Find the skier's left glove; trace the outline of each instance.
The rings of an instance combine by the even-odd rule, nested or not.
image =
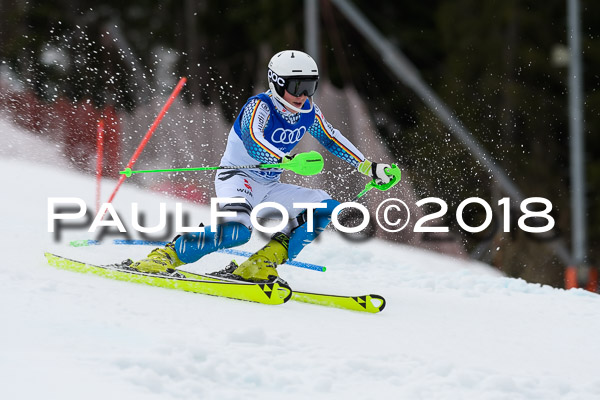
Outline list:
[[[391,181],[391,177],[386,174],[385,170],[391,166],[389,164],[372,162],[366,159],[358,165],[358,171],[365,175],[369,176],[375,180],[377,184],[385,184]]]

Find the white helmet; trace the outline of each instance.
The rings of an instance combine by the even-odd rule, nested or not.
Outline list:
[[[274,97],[288,108],[301,113],[306,113],[312,111],[313,106],[312,101],[312,97],[317,89],[319,76],[317,64],[311,56],[303,52],[295,50],[287,50],[275,54],[271,59],[268,65],[268,78],[269,86]],[[303,94],[308,95],[311,105],[310,109],[306,110],[296,107],[283,99],[285,90],[294,96],[300,97]]]

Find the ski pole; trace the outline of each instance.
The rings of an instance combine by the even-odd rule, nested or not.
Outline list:
[[[228,166],[191,167],[187,168],[160,169],[148,170],[133,170],[126,168],[118,173],[130,178],[133,174],[146,173],[175,172],[204,171],[226,169],[282,169],[289,170],[297,174],[306,176],[311,175],[316,175],[322,171],[324,164],[323,158],[321,154],[315,151],[301,153],[297,155],[289,161],[283,163],[273,164],[267,164],[263,163],[254,165]]]
[[[385,169],[385,173],[391,177],[390,182],[383,184],[377,184],[374,178],[366,184],[364,189],[351,201],[355,202],[366,194],[366,193],[372,189],[376,189],[382,191],[386,191],[400,182],[401,178],[401,171],[396,164],[391,164],[391,166]]]

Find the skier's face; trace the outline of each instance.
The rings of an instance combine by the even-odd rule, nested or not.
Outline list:
[[[287,93],[287,89],[284,93],[283,99],[294,106],[301,109],[305,102],[306,102],[307,96],[304,94],[298,97],[294,96],[288,92]],[[298,113],[295,111],[290,109],[289,111],[293,113]]]

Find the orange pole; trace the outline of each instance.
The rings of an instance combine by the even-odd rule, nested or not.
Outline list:
[[[598,269],[594,267],[593,266],[590,270],[589,275],[589,279],[585,289],[591,292],[598,293]]]
[[[142,140],[140,144],[127,164],[126,168],[131,168],[136,161],[158,126],[160,122],[183,87],[186,82],[186,78],[182,77],[150,128]],[[108,204],[112,202],[116,194],[126,177],[125,175],[120,175],[119,180],[108,201]]]
[[[565,269],[565,289],[579,288],[580,287],[588,291],[597,293],[599,286],[599,275],[598,268],[594,267],[590,267],[586,278],[584,282],[579,282],[578,273],[578,268],[576,267],[570,266]]]
[[[568,266],[565,270],[565,289],[579,288],[578,279],[577,268],[572,266]]]

